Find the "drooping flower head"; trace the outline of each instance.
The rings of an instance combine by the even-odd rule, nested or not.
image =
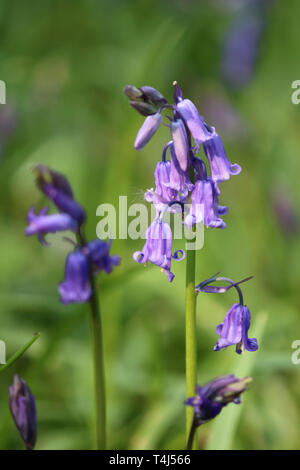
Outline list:
[[[191,184],[187,176],[187,172],[183,172],[180,168],[175,155],[173,145],[173,141],[169,141],[164,148],[162,156],[162,160],[157,163],[154,174],[155,180],[155,190],[149,189],[145,194],[145,198],[148,202],[152,202],[155,206],[158,213],[163,211],[167,205],[169,206],[168,210],[172,212],[177,210],[176,205],[176,201],[181,204],[187,203],[188,190]],[[166,161],[166,154],[168,149],[170,149],[171,159]]]
[[[185,219],[185,224],[191,229],[193,225],[203,221],[205,226],[207,227],[224,229],[226,226],[225,222],[220,218],[220,215],[225,215],[229,211],[227,207],[218,205],[218,196],[220,192],[216,183],[209,178],[196,181],[194,188],[191,194],[191,208],[189,213]]]
[[[67,256],[65,267],[65,280],[59,284],[59,288],[58,288],[61,298],[61,302],[65,304],[72,303],[84,303],[88,301],[92,294],[92,289],[90,283],[90,270],[88,257],[81,249],[77,249]]]
[[[33,449],[35,445],[37,435],[36,412],[35,399],[28,386],[27,383],[16,374],[13,379],[13,384],[9,388],[9,404],[11,413],[16,426],[24,442],[27,449]]]
[[[203,117],[199,113],[196,107],[193,102],[188,99],[184,99],[177,102],[176,109],[179,114],[186,124],[194,140],[196,145],[195,152],[197,153],[199,150],[201,145],[206,141],[211,138],[211,134],[208,128],[205,124]]]
[[[37,235],[39,240],[43,245],[47,245],[44,236],[48,233],[54,233],[60,231],[64,231],[69,230],[76,231],[78,224],[70,215],[63,213],[47,215],[49,210],[48,207],[45,207],[36,215],[32,206],[28,212],[27,219],[28,225],[25,230],[26,236]]]
[[[243,350],[256,351],[258,348],[257,340],[254,338],[248,338],[248,331],[250,327],[251,315],[248,307],[247,306],[234,303],[226,314],[223,323],[216,326],[216,332],[219,338],[214,348],[215,352],[232,345],[236,345],[236,353],[241,354]]]
[[[170,188],[170,177],[171,165],[170,161],[161,161],[157,163],[154,174],[155,178],[155,189],[149,189],[145,194],[145,201],[152,202],[155,206],[157,211],[162,211],[165,206],[169,203],[174,201],[177,199],[178,193],[175,189]]]
[[[109,252],[112,244],[111,240],[107,242],[99,239],[97,239],[88,243],[85,250],[92,264],[93,270],[95,274],[99,273],[100,271],[104,271],[108,274],[111,273],[114,267],[120,264],[120,257],[116,255],[110,255]]]
[[[173,204],[178,203],[183,206],[184,223],[188,228],[192,229],[194,225],[203,221],[205,226],[213,228],[225,228],[227,224],[220,218],[228,212],[228,207],[219,205],[220,190],[218,183],[228,179],[231,174],[238,174],[241,170],[240,165],[232,165],[226,156],[223,144],[215,129],[207,124],[192,101],[183,97],[182,91],[177,82],[174,82],[174,104],[169,104],[165,98],[156,90],[150,87],[143,87],[139,88],[127,85],[124,91],[130,100],[130,104],[139,112],[147,117],[137,135],[134,146],[139,150],[147,144],[162,123],[164,115],[167,119],[164,125],[170,128],[172,140],[165,145],[162,160],[158,162],[155,168],[155,189],[151,188],[145,194],[145,199],[154,204],[158,213],[166,210],[174,212]],[[135,253],[135,260],[141,262],[149,257],[146,253],[151,245],[151,252],[157,254],[158,244],[153,245],[147,242],[140,257]],[[202,145],[208,162],[196,156]],[[150,227],[147,233],[147,239],[152,240]],[[190,210],[185,206],[191,200]],[[168,149],[170,153],[170,160],[166,157]],[[168,253],[171,251],[168,243]]]
[[[37,176],[36,181],[39,188],[55,205],[59,209],[59,213],[48,215],[48,208],[45,207],[36,215],[33,208],[30,209],[27,216],[28,225],[25,230],[26,236],[37,235],[42,244],[47,245],[45,238],[45,234],[60,231],[71,230],[75,232],[77,241],[64,237],[64,239],[72,244],[76,249],[68,255],[65,264],[65,277],[64,281],[60,283],[58,288],[60,295],[61,302],[65,304],[72,303],[84,303],[89,301],[95,292],[93,289],[94,280],[93,276],[104,270],[108,275],[120,262],[120,256],[111,256],[109,252],[111,245],[111,241],[107,242],[100,240],[95,240],[88,242],[85,237],[83,225],[86,219],[86,214],[84,209],[74,198],[72,189],[66,177],[44,165],[36,165],[35,170]]]
[[[185,404],[194,408],[194,420],[196,427],[216,417],[221,411],[224,406],[231,402],[237,404],[241,402],[240,396],[248,387],[252,380],[249,376],[242,379],[238,379],[233,375],[228,375],[224,376],[221,376],[209,382],[204,387],[196,386],[196,396],[188,398],[185,403]]]
[[[138,251],[134,253],[133,258],[137,263],[147,263],[148,261],[160,267],[165,273],[169,281],[172,282],[174,275],[171,271],[171,259],[180,260],[184,258],[184,250],[178,250],[172,256],[172,232],[168,223],[163,221],[159,218],[156,218],[148,228],[146,234],[146,242],[142,251]]]
[[[237,164],[232,164],[228,159],[221,139],[213,127],[213,132],[210,139],[203,143],[204,151],[208,159],[210,165],[211,177],[213,181],[218,182],[224,181],[229,179],[231,175],[238,175],[241,171],[241,166]]]
[[[67,214],[73,218],[78,224],[82,224],[86,218],[86,213],[82,207],[74,198],[71,186],[65,176],[51,169],[44,165],[37,165],[35,168],[35,172],[37,176],[36,181],[39,188],[56,206],[60,211]]]
[[[219,338],[214,348],[215,352],[232,345],[236,345],[236,352],[240,355],[244,350],[253,351],[257,351],[258,346],[256,338],[248,338],[248,331],[250,327],[251,315],[248,307],[244,304],[242,292],[238,285],[252,278],[251,276],[236,283],[231,279],[223,277],[218,277],[218,274],[204,281],[195,287],[196,292],[218,293],[222,293],[226,292],[233,287],[237,290],[239,297],[239,303],[232,304],[232,306],[226,314],[223,323],[216,326],[216,332]],[[211,286],[210,284],[219,281],[224,281],[230,285],[225,286]]]

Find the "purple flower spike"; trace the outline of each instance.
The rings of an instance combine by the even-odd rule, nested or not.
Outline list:
[[[208,178],[209,179],[196,181],[194,188],[191,195],[191,207],[190,212],[185,219],[185,225],[190,228],[195,224],[204,221],[205,226],[207,227],[224,229],[226,226],[225,222],[218,216],[225,214],[227,208],[218,205],[218,197],[219,191],[217,185],[212,180]]]
[[[86,255],[78,249],[67,256],[65,268],[65,280],[60,284],[58,289],[61,296],[61,301],[63,304],[74,303],[84,303],[89,300],[92,294],[92,290],[90,284],[90,278],[89,261]]]
[[[196,107],[189,99],[184,99],[177,104],[176,107],[178,110],[181,117],[185,122],[191,134],[195,141],[196,145],[196,153],[198,152],[201,144],[211,138],[211,134],[208,130],[206,126],[202,117],[200,116]]]
[[[231,175],[238,175],[241,171],[241,166],[237,164],[232,164],[228,159],[221,139],[213,127],[212,138],[203,144],[204,151],[209,161],[210,165],[211,173],[211,177],[214,181],[219,182],[224,181],[229,179]]]
[[[246,391],[249,385],[252,381],[251,377],[246,377],[242,379],[238,379],[233,375],[228,375],[226,376],[221,376],[213,380],[202,387],[198,386],[196,388],[196,396],[187,399],[185,404],[194,408],[194,421],[196,426],[199,426],[217,416],[221,411],[223,407],[232,402],[237,404],[241,403],[240,394]]]
[[[43,245],[48,245],[43,236],[48,233],[54,233],[58,231],[75,230],[77,229],[77,224],[75,220],[67,214],[58,214],[46,215],[48,211],[48,207],[44,207],[36,216],[33,207],[31,207],[28,212],[27,218],[28,224],[25,230],[26,236],[37,235],[39,240]]]
[[[176,120],[171,122],[170,128],[173,141],[174,148],[175,154],[181,170],[186,173],[189,165],[189,146],[188,139],[184,123],[180,118]]]
[[[133,259],[139,263],[146,263],[149,261],[158,266],[164,271],[170,283],[174,278],[174,274],[170,271],[171,267],[171,259],[180,260],[184,259],[185,254],[183,250],[178,250],[172,256],[172,232],[169,224],[159,219],[155,219],[153,223],[148,228],[146,234],[146,242],[142,252],[134,252]]]
[[[26,382],[16,374],[13,379],[13,384],[9,388],[9,404],[11,413],[16,426],[24,442],[27,449],[33,449],[35,445],[37,432],[36,425],[36,412],[35,399],[30,390]]]
[[[158,111],[158,113],[148,116],[145,120],[136,137],[135,141],[134,146],[136,150],[141,150],[150,140],[156,132],[158,129],[162,121],[162,116]]]
[[[216,327],[216,332],[220,337],[214,349],[216,351],[235,344],[236,346],[236,351],[239,355],[243,349],[250,351],[256,351],[258,348],[257,340],[254,338],[248,338],[248,329],[249,331],[251,317],[250,312],[247,306],[234,303],[226,314],[224,321],[224,323],[220,324]]]
[[[109,252],[112,242],[110,241],[106,242],[98,239],[99,240],[94,240],[88,243],[87,248],[87,254],[92,262],[94,272],[98,273],[103,270],[108,274],[112,272],[114,266],[120,265],[120,256],[110,256]]]

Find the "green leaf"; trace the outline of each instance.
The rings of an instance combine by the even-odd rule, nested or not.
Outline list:
[[[2,372],[14,364],[29,348],[40,336],[40,333],[36,333],[31,340],[27,343],[12,356],[5,364],[0,367],[0,373]]]
[[[228,450],[232,449],[235,433],[236,432],[243,406],[243,401],[241,405],[229,405],[223,409],[221,414],[216,419],[213,424],[211,433],[208,440],[206,448],[209,450]],[[239,378],[245,377],[250,375],[257,360],[259,360],[260,350],[256,353],[246,352],[241,356],[236,357],[233,364],[232,371]],[[262,344],[263,333],[264,331],[267,319],[267,313],[261,312],[257,317],[255,327],[253,330],[253,336],[258,338],[259,344]],[[246,393],[251,393],[251,389]]]

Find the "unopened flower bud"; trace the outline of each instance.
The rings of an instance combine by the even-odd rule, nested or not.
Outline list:
[[[74,198],[72,189],[66,177],[58,172],[52,170],[44,165],[37,165],[34,170],[37,176],[36,182],[38,187],[56,206],[60,211],[69,215],[77,222],[81,224],[85,221],[86,217],[85,211],[79,203]]]
[[[162,121],[162,116],[159,112],[155,114],[147,117],[144,122],[142,126],[139,130],[135,140],[134,146],[136,150],[140,150],[146,145],[156,132],[158,129]]]
[[[134,101],[130,101],[130,103],[129,104],[138,112],[142,115],[145,116],[147,116],[155,114],[157,111],[157,107],[152,104],[143,102]]]
[[[216,417],[221,411],[223,407],[232,402],[238,405],[241,401],[240,396],[244,391],[246,391],[249,385],[252,381],[252,377],[246,377],[242,379],[238,379],[233,375],[228,375],[226,376],[221,376],[213,380],[202,387],[197,385],[196,390],[196,396],[187,399],[185,404],[194,408],[194,418],[196,426],[198,426]]]
[[[159,106],[163,106],[162,105],[167,103],[167,101],[164,97],[159,91],[152,87],[148,86],[143,86],[139,89],[143,92],[145,98],[151,102]]]
[[[35,399],[30,390],[26,382],[17,375],[14,374],[13,383],[9,388],[9,404],[11,413],[16,426],[25,444],[27,449],[33,449],[36,441],[36,414]]]
[[[134,86],[130,85],[126,85],[124,89],[124,92],[127,97],[131,100],[143,100],[143,92],[138,88]]]

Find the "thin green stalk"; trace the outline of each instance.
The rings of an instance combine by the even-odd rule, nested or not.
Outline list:
[[[94,373],[94,390],[95,398],[96,428],[96,450],[106,450],[106,404],[105,381],[103,350],[103,342],[101,314],[99,302],[92,265],[90,263],[90,276],[89,274],[91,288],[93,293],[89,301],[91,316],[92,349]],[[86,239],[82,227],[79,228],[77,235],[79,242],[82,247],[86,247]]]
[[[0,372],[2,372],[14,364],[29,348],[40,336],[40,333],[36,333],[31,340],[27,343],[14,354],[6,363],[6,364],[0,366]]]
[[[103,352],[102,327],[101,316],[97,293],[93,285],[93,291],[94,293],[90,300],[91,312],[91,322],[92,344],[92,350],[94,369],[94,380],[96,417],[96,448],[104,450],[106,447],[106,407],[105,384]]]
[[[187,250],[186,271],[186,396],[190,397],[195,395],[197,376],[197,355],[196,332],[196,303],[195,280],[195,250]],[[186,429],[187,441],[188,441],[193,422],[194,411],[192,407],[186,406]]]
[[[195,418],[193,418],[192,426],[191,427],[188,438],[187,443],[187,449],[185,450],[192,450],[193,448],[193,444],[195,435],[197,428],[197,426]]]

